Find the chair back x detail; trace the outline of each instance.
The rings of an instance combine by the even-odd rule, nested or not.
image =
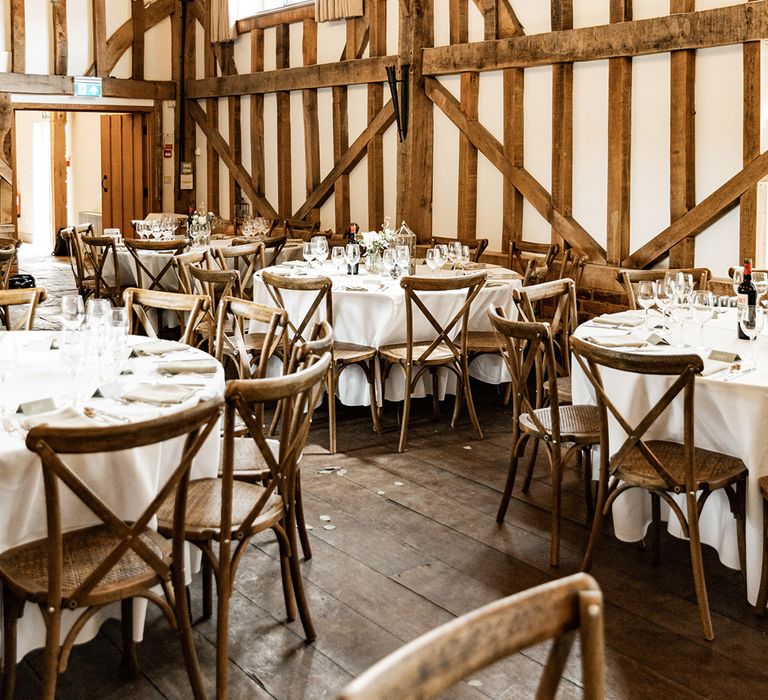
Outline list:
[[[146,310],[153,309],[160,317],[163,311],[170,311],[175,313],[179,320],[181,331],[180,342],[190,345],[194,345],[195,334],[200,323],[210,307],[210,301],[207,295],[184,294],[133,288],[127,288],[124,293],[125,306],[128,310],[129,327],[128,332],[134,335],[139,329],[143,329],[147,336],[153,338],[158,338],[158,330]]]
[[[169,292],[173,291],[166,286],[167,282],[163,278],[173,265],[173,256],[181,254],[185,250],[187,243],[186,239],[180,239],[168,241],[157,241],[125,238],[124,243],[135,262],[136,280],[137,286],[151,290]],[[167,260],[158,273],[153,273],[147,266],[141,256],[142,253],[160,255],[167,254]],[[144,280],[144,274],[148,278],[145,284]]]

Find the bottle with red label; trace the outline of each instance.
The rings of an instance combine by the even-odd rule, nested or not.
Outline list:
[[[754,323],[754,308],[757,303],[757,290],[752,280],[752,259],[745,259],[744,264],[744,272],[743,279],[737,290],[737,315],[740,319],[744,313],[750,313],[750,322]],[[737,320],[738,338],[748,340],[748,336],[743,332],[740,325]],[[746,310],[751,307],[750,311]]]
[[[359,225],[353,222],[348,225],[344,236],[345,240],[345,244],[355,244],[359,245],[357,238],[357,235],[359,231]],[[347,265],[348,269],[347,274],[352,275],[357,275],[359,271],[359,263],[355,263],[354,265]]]

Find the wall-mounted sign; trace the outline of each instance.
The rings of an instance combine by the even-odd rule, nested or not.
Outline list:
[[[192,162],[181,162],[181,168],[179,188],[181,190],[190,190],[194,189],[194,183],[192,171]]]
[[[93,77],[74,77],[74,95],[78,97],[101,98],[102,96],[102,79]]]
[[[163,146],[163,154],[164,158],[171,158],[173,155],[173,144],[171,143],[165,143]]]

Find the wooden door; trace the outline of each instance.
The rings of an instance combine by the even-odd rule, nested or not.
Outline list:
[[[12,154],[12,134],[14,115],[9,94],[0,94],[0,237],[16,238],[16,213],[13,178]]]
[[[131,219],[143,219],[146,215],[145,204],[148,191],[144,186],[145,152],[142,118],[139,114],[101,115],[102,202],[102,222],[104,228],[119,228],[124,236],[132,237],[133,233]]]

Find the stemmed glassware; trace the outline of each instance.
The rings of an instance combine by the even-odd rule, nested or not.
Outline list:
[[[409,274],[410,256],[410,251],[408,246],[404,245],[396,246],[395,252],[397,264],[401,271],[401,274]]]
[[[311,241],[310,245],[315,258],[318,262],[320,267],[328,257],[329,252],[327,239],[323,236],[314,236]]]
[[[426,251],[426,263],[432,272],[434,273],[438,267],[442,266],[442,261],[439,250],[438,248],[431,248]]]
[[[85,317],[85,307],[82,297],[78,294],[68,294],[61,297],[62,326],[66,330],[78,330],[81,326]]]
[[[382,258],[382,268],[388,275],[393,277],[396,276],[394,272],[397,264],[395,251],[391,248],[388,248],[383,251]]]
[[[670,331],[667,321],[667,317],[675,300],[674,285],[667,279],[663,280],[659,280],[659,284],[656,285],[656,301],[658,306],[662,312],[665,333]]]
[[[744,279],[744,268],[740,266],[733,268],[732,282],[734,294],[738,294],[738,289]]]
[[[331,252],[331,259],[336,269],[336,274],[341,274],[345,263],[345,251],[344,247],[340,246],[334,246]]]
[[[754,342],[761,332],[763,328],[765,319],[765,311],[760,305],[751,305],[738,307],[738,315],[739,325],[742,331],[750,340],[752,360],[751,361],[753,367],[757,367],[756,353],[755,349],[756,343]]]
[[[359,244],[353,243],[348,243],[345,248],[345,257],[349,270],[347,271],[351,274],[353,268],[358,265],[361,257]]]
[[[691,307],[694,321],[699,325],[699,345],[703,348],[705,348],[703,333],[704,324],[714,316],[714,298],[712,293],[708,291],[695,291],[691,297]]]
[[[649,313],[650,308],[656,303],[656,285],[654,281],[644,280],[638,283],[637,291],[635,295],[635,299],[637,303],[645,312],[645,326],[646,330],[650,330]]]
[[[752,271],[752,281],[757,291],[757,295],[758,303],[768,290],[768,274],[763,271]]]
[[[313,267],[313,262],[315,259],[315,253],[312,246],[312,242],[304,242],[302,246],[302,254],[305,261],[309,263],[309,268]]]

